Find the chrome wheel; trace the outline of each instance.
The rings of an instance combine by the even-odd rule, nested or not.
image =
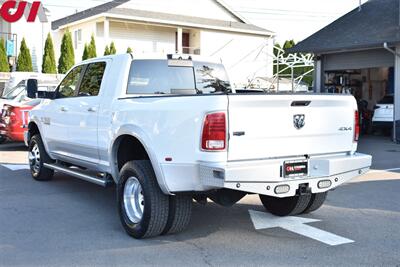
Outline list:
[[[38,144],[35,143],[28,155],[31,168],[34,174],[38,174],[40,170],[40,152]]]
[[[123,198],[124,206],[126,214],[131,222],[135,223],[139,223],[143,217],[144,205],[144,197],[142,187],[139,181],[136,177],[129,177],[126,182],[124,188],[124,194]]]

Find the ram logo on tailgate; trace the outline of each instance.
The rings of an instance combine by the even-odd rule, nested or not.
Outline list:
[[[305,115],[303,114],[297,114],[293,116],[293,119],[294,127],[299,130],[305,126]]]

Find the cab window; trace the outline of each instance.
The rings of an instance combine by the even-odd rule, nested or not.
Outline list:
[[[106,66],[106,62],[98,62],[90,64],[89,64],[82,79],[81,86],[80,84],[78,96],[97,96],[99,93],[102,81]]]
[[[75,91],[78,85],[83,67],[82,66],[78,66],[72,70],[64,79],[61,83],[58,90],[57,97],[58,98],[63,98],[72,97],[75,95]]]

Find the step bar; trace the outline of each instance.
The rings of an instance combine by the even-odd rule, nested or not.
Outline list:
[[[111,184],[111,181],[106,179],[101,179],[96,176],[92,176],[81,172],[81,171],[71,169],[67,167],[61,166],[56,164],[52,164],[44,163],[44,167],[59,172],[70,175],[76,178],[95,184],[101,186],[106,187]]]

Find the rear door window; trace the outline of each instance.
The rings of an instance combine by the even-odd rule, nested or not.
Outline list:
[[[106,63],[104,62],[95,62],[97,63],[93,63],[89,64],[82,79],[82,81],[79,90],[78,96],[97,96],[99,93],[104,73],[106,67]]]

